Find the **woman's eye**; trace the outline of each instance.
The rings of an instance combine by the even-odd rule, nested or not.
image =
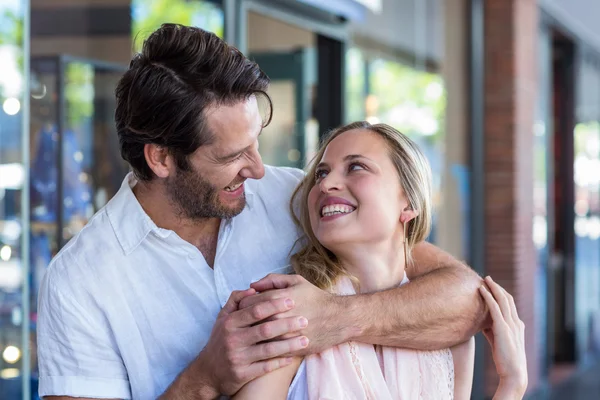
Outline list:
[[[327,171],[325,170],[317,170],[315,173],[315,178],[318,182],[321,178],[322,179],[327,176]]]
[[[352,163],[351,165],[350,163],[349,169],[350,171],[363,170],[366,168],[361,164],[357,163]]]

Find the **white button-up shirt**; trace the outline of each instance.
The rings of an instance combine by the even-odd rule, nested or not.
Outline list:
[[[179,237],[175,232],[158,228],[141,207],[131,189],[136,183],[132,175],[128,175],[118,193],[53,260],[46,273],[39,293],[38,346],[40,396],[61,395],[78,397],[134,399],[155,399],[199,353],[208,341],[216,317],[232,291],[246,289],[253,282],[272,272],[289,273],[288,255],[300,233],[293,222],[289,210],[289,201],[292,192],[304,174],[298,169],[267,167],[264,179],[246,181],[247,206],[237,217],[222,221],[219,233],[214,269],[210,268],[197,248]]]

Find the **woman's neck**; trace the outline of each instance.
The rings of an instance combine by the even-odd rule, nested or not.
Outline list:
[[[404,278],[405,264],[404,250],[402,244],[398,245],[398,240],[391,243],[365,244],[357,246],[353,245],[348,247],[347,251],[337,251],[335,252],[345,270],[358,279],[360,283],[360,288],[355,288],[357,292],[364,293],[374,292],[383,290],[398,286]]]

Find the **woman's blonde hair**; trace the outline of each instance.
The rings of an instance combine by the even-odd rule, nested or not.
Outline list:
[[[417,216],[407,223],[406,231],[407,259],[410,259],[410,251],[414,245],[426,239],[429,234],[431,226],[431,172],[429,163],[416,144],[407,137],[395,129],[385,124],[372,124],[362,121],[345,125],[330,132],[323,142],[319,150],[309,165],[306,176],[293,193],[290,206],[295,223],[305,232],[306,236],[300,250],[291,256],[291,263],[296,273],[302,276],[321,289],[331,289],[340,275],[348,275],[334,254],[320,243],[313,233],[310,221],[308,203],[308,196],[316,181],[315,173],[318,163],[322,160],[325,150],[334,139],[343,133],[357,129],[362,129],[375,133],[384,139],[388,148],[390,158],[397,170],[401,185],[410,207],[418,212]]]

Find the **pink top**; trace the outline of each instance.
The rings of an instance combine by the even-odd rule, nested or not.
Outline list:
[[[454,368],[452,355],[449,349],[437,351],[418,351],[366,344],[357,342],[347,342],[317,354],[305,357],[309,400],[373,400],[454,399]],[[336,292],[342,295],[356,294],[349,278],[343,277],[338,280]],[[409,282],[406,276],[402,283]]]

